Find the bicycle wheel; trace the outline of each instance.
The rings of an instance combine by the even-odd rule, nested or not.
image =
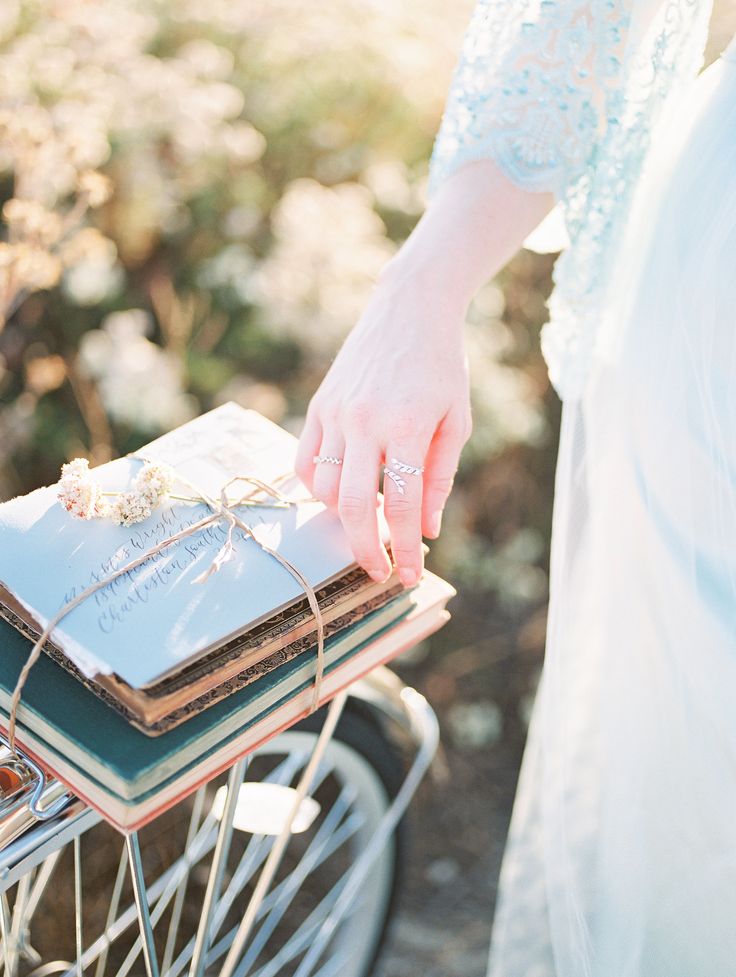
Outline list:
[[[404,769],[400,754],[395,745],[369,717],[369,713],[349,705],[339,723],[331,745],[335,754],[340,753],[340,767],[345,781],[361,788],[360,806],[371,815],[355,838],[352,859],[357,858],[401,785],[404,775]],[[350,964],[339,977],[371,977],[385,940],[401,889],[407,844],[406,820],[402,819],[364,885],[363,898],[339,935],[339,942],[348,952]],[[322,716],[318,713],[303,721],[294,731],[283,736],[310,736],[310,744],[321,726]]]
[[[347,912],[320,957],[305,969],[305,958],[319,929],[342,892],[350,871],[384,816],[405,775],[401,754],[377,724],[349,703],[342,716],[315,777],[312,823],[293,835],[234,972],[239,977],[368,977],[373,973],[398,891],[404,834],[403,821],[374,860]],[[22,977],[67,973],[73,977],[80,967],[96,977],[145,973],[125,846],[120,852],[120,837],[103,822],[92,827],[78,842],[57,853],[19,882],[3,908],[9,952],[4,972]],[[219,826],[216,797],[224,782],[220,777],[139,832],[142,865],[155,945],[163,976],[189,975],[211,878]],[[218,976],[262,866],[274,841],[274,835],[249,831],[247,810],[245,830],[234,829],[212,906],[212,935],[202,954],[201,974]],[[287,786],[296,782],[313,749],[323,716],[322,710],[258,749],[249,760],[245,784]],[[77,930],[75,908],[81,909],[81,926]]]

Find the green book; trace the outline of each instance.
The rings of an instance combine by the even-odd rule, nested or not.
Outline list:
[[[25,730],[106,789],[124,799],[139,798],[179,774],[184,768],[220,746],[313,682],[317,647],[286,663],[155,739],[137,730],[55,662],[43,654],[32,669],[25,684],[18,713],[18,743],[23,744]],[[367,615],[355,625],[343,630],[325,642],[326,674],[398,622],[414,605],[402,595]],[[0,620],[0,708],[6,720],[16,680],[31,647],[30,641],[4,620]]]

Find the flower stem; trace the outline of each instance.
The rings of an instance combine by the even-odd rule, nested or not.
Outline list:
[[[232,504],[239,506],[242,505],[258,507],[279,508],[289,508],[289,502],[273,501],[273,502],[254,500],[242,499]],[[204,499],[180,495],[172,493],[168,493],[166,497],[173,500],[182,501],[193,503],[203,503]],[[100,494],[104,496],[115,497],[124,494],[118,491],[104,491]]]

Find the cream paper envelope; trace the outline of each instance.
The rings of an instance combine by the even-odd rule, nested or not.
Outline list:
[[[227,525],[222,518],[208,528],[172,544],[131,572],[108,584],[70,612],[53,631],[53,640],[87,676],[114,673],[134,687],[144,687],[303,597],[305,591],[288,570],[239,529],[234,534],[236,557],[202,583],[192,583],[209,566],[226,539]],[[85,521],[74,518],[58,503],[56,486],[48,486],[0,505],[0,582],[42,626],[81,591],[157,543],[209,513],[207,505],[170,500],[158,507],[147,521],[125,528],[105,519]],[[143,447],[136,455],[165,462],[204,492],[219,498],[220,488],[234,475],[253,475],[267,482],[293,469],[298,439],[258,413],[228,402]],[[283,509],[242,507],[237,510],[257,538],[292,562],[315,589],[356,564],[339,516],[317,501]],[[127,490],[143,462],[136,458],[121,458],[91,470],[106,491]],[[286,497],[297,499],[310,495],[295,475],[280,486]],[[381,503],[378,509],[379,529],[385,542],[390,538]],[[187,486],[177,482],[174,493],[188,494]]]

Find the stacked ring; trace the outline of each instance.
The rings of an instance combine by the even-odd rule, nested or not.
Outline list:
[[[425,470],[425,466],[416,466],[405,463],[394,457],[391,458],[392,468],[384,467],[384,473],[394,482],[400,494],[404,494],[404,487],[407,483],[402,474],[409,474],[420,476]],[[315,464],[324,463],[339,465],[343,463],[343,459],[336,456],[322,455],[313,455],[313,461]]]
[[[335,456],[331,456],[313,455],[313,461],[315,464],[322,463],[329,463],[338,465],[343,463],[341,462],[344,460]]]
[[[404,473],[420,476],[425,470],[424,466],[415,466],[404,463],[393,456],[391,460],[394,471],[388,467],[384,467],[384,472],[395,484],[400,494],[404,494],[404,487],[407,483],[400,475]]]

